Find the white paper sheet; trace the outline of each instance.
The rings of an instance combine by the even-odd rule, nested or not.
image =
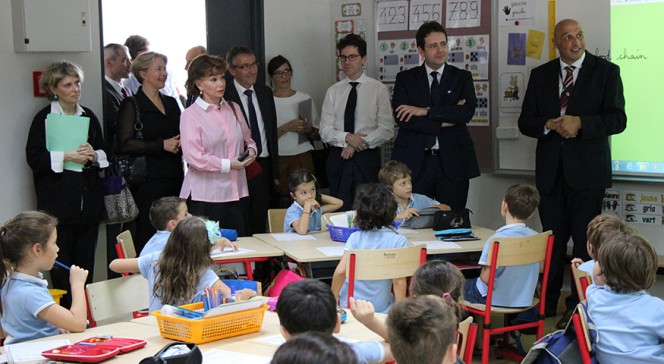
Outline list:
[[[459,249],[462,247],[457,244],[453,242],[441,241],[417,241],[413,242],[414,245],[421,244],[426,244],[427,246],[427,250],[449,249]]]
[[[236,251],[232,251],[229,247],[224,250],[216,249],[212,251],[211,252],[211,256],[212,258],[223,257],[231,257],[237,255],[248,253],[252,253],[256,251],[248,249],[242,248],[238,248],[238,250]]]
[[[275,240],[280,241],[287,241],[308,240],[316,240],[315,236],[309,235],[302,235],[295,233],[275,233],[277,234],[272,234],[272,236]]]
[[[272,336],[262,337],[255,340],[254,341],[263,343],[268,345],[277,346],[277,347],[285,343],[285,339],[280,335],[274,335]]]
[[[5,346],[5,351],[11,359],[10,362],[17,363],[44,360],[48,360],[40,354],[41,352],[65,345],[71,345],[70,340],[50,340],[52,341],[36,342],[12,344]]]
[[[401,228],[401,227],[397,229],[397,231],[398,233],[403,235],[406,234],[416,234],[417,232],[417,231],[412,229],[406,228]]]
[[[203,364],[206,364],[232,362],[246,364],[265,364],[270,363],[271,359],[270,357],[253,355],[249,354],[240,353],[224,350],[214,349],[203,352]]]
[[[318,247],[317,250],[318,250],[327,256],[330,256],[339,257],[343,256],[345,250],[345,246],[330,246],[326,247]]]

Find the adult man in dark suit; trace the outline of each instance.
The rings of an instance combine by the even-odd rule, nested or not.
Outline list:
[[[131,60],[127,46],[114,43],[110,43],[104,47],[104,71],[105,75],[104,86],[104,104],[103,115],[105,150],[108,157],[111,159],[115,152],[115,145],[116,125],[118,112],[121,103],[125,97],[130,96],[130,91],[122,86],[122,79],[128,77],[130,72]],[[107,265],[118,256],[115,249],[116,236],[124,229],[129,228],[133,228],[133,222],[131,226],[119,224],[106,225],[107,245]],[[108,278],[119,277],[120,275],[108,269]]]
[[[256,83],[258,64],[253,50],[246,47],[233,47],[227,53],[228,71],[234,78],[227,78],[227,84],[225,94],[225,100],[233,101],[242,106],[242,111],[252,133],[252,137],[258,146],[257,161],[263,170],[260,174],[248,181],[249,193],[249,210],[251,234],[266,232],[267,220],[267,212],[271,198],[275,192],[275,186],[278,182],[278,153],[276,115],[276,110],[271,88],[264,85]]]
[[[525,135],[538,139],[536,154],[536,184],[541,196],[539,209],[543,230],[553,230],[555,241],[547,293],[547,316],[555,316],[564,272],[569,261],[565,261],[567,243],[571,235],[573,242],[573,256],[588,260],[586,245],[586,231],[588,222],[601,212],[604,189],[611,186],[611,158],[608,135],[619,134],[626,128],[623,89],[618,66],[586,52],[584,33],[580,24],[576,20],[564,19],[557,24],[554,31],[553,42],[559,53],[559,58],[533,69],[523,102],[521,114],[518,121],[520,131]],[[567,312],[559,323],[566,322],[579,299],[572,288],[572,295],[566,300]]]
[[[392,104],[399,129],[394,145],[392,158],[408,165],[412,172],[413,180],[413,192],[433,197],[441,203],[447,204],[455,211],[466,207],[470,179],[479,176],[479,169],[472,140],[465,124],[473,117],[476,106],[476,97],[471,74],[446,63],[449,51],[446,30],[438,22],[426,22],[417,30],[416,37],[418,52],[425,62],[420,66],[397,74]]]

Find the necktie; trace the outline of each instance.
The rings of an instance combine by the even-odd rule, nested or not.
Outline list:
[[[348,97],[344,114],[344,131],[350,133],[354,133],[355,129],[355,111],[357,103],[357,88],[358,82],[349,82],[352,87]]]
[[[438,71],[434,71],[429,74],[432,76],[433,80],[431,84],[431,91],[430,89],[431,97],[431,106],[441,106],[441,102],[440,85],[438,79]]]
[[[565,78],[563,82],[563,90],[560,97],[560,104],[561,110],[566,109],[569,102],[569,97],[573,87],[573,72],[575,68],[574,66],[565,66],[566,74]]]
[[[257,158],[261,155],[262,150],[262,146],[256,111],[253,104],[253,100],[252,96],[253,92],[252,90],[245,90],[244,93],[248,99],[247,104],[248,102],[249,116],[249,123],[251,131],[251,135],[252,139],[256,142],[257,150]]]
[[[125,98],[129,95],[128,94],[125,88],[123,86],[121,89],[121,92],[123,96],[123,98]]]

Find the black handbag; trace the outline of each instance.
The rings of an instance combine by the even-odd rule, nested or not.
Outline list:
[[[131,192],[123,177],[117,174],[111,169],[106,169],[106,175],[102,181],[102,186],[104,193],[104,202],[107,214],[106,224],[115,224],[128,222],[133,220],[138,216],[139,210]]]
[[[117,173],[125,179],[128,184],[132,187],[142,184],[146,180],[148,172],[147,169],[147,161],[145,155],[116,155],[114,159],[114,168]],[[143,140],[143,135],[142,133],[143,125],[140,119],[140,111],[137,103],[133,96],[126,98],[133,104],[135,112],[134,129],[134,138],[136,139]]]
[[[433,222],[433,229],[437,231],[440,230],[453,229],[464,228],[471,229],[471,224],[469,216],[472,211],[466,208],[466,209],[459,211],[439,211],[435,212]]]
[[[139,363],[140,364],[201,364],[203,360],[202,354],[198,346],[192,343],[176,342],[165,345],[159,352],[158,352],[153,356],[142,359]],[[182,345],[181,350],[186,352],[174,354],[171,354],[174,350],[173,346]]]

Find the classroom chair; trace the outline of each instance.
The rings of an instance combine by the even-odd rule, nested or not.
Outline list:
[[[478,327],[478,325],[472,322],[474,317],[470,316],[459,323],[458,334],[459,332],[457,354],[465,363],[472,363],[472,360]]]
[[[589,323],[583,301],[577,305],[576,310],[572,316],[572,320],[583,364],[591,364],[592,343],[596,340],[590,336]]]
[[[490,268],[490,274],[488,284],[488,293],[486,297],[486,304],[476,304],[465,301],[464,305],[469,312],[482,317],[484,321],[482,340],[482,364],[489,364],[490,341],[491,335],[503,334],[503,348],[496,348],[496,354],[514,360],[521,361],[523,356],[513,351],[505,350],[508,346],[509,340],[509,332],[529,328],[537,328],[537,340],[543,336],[545,311],[546,291],[548,280],[553,243],[553,236],[551,230],[536,235],[511,238],[492,238],[490,242],[488,257]],[[495,276],[497,267],[524,265],[539,262],[543,274],[541,280],[541,292],[539,298],[533,298],[532,304],[528,307],[520,308],[513,308],[499,307],[491,305],[493,293]],[[539,319],[534,322],[509,325],[508,315],[521,313],[534,307],[539,307]],[[505,316],[505,327],[492,327],[491,314],[500,314]]]
[[[127,230],[117,235],[116,240],[116,251],[118,255],[118,258],[136,258],[137,256],[132,236],[131,235],[131,231]]]
[[[412,245],[405,248],[383,249],[348,250],[349,258],[347,263],[346,276],[348,280],[348,307],[350,307],[350,298],[354,295],[355,280],[379,280],[392,279],[412,276],[417,268],[425,262],[427,253],[426,245]]]
[[[268,209],[268,221],[269,233],[279,233],[283,232],[283,228],[284,220],[287,209]]]
[[[571,267],[572,273],[574,280],[578,296],[580,301],[586,300],[586,290],[588,286],[592,283],[592,276],[586,272],[579,269],[575,267],[572,262]]]
[[[142,275],[131,275],[122,277],[89,284],[86,285],[86,293],[88,316],[90,327],[96,327],[98,322],[115,318],[121,315],[131,317],[132,313],[149,307],[148,282]]]

